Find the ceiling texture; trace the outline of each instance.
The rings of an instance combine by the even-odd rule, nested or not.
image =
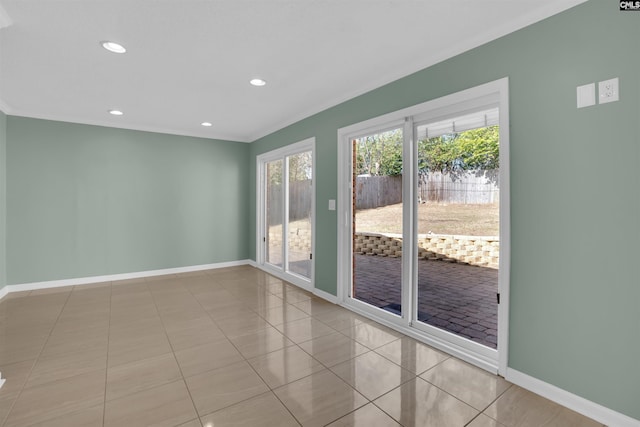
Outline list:
[[[105,126],[249,142],[334,105],[577,5],[585,0],[117,0],[0,0],[0,108],[7,114]],[[122,44],[128,51],[123,54],[110,53],[99,44],[107,39]],[[254,76],[267,80],[267,86],[255,87],[248,83]],[[125,113],[117,118],[107,112],[113,108]],[[202,127],[201,122],[211,122],[211,127]]]

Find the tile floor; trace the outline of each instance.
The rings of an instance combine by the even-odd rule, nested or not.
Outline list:
[[[248,266],[202,272],[10,294],[0,301],[0,372],[8,380],[0,392],[0,426],[128,426],[210,427],[235,426],[468,426],[472,427],[525,426],[597,426],[595,422],[485,372],[323,300]]]

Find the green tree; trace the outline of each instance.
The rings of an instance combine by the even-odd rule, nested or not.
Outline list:
[[[398,175],[402,174],[402,144],[403,142],[402,129],[394,130],[360,138],[356,140],[356,175],[363,175],[367,174],[373,176]]]
[[[307,180],[312,179],[312,155],[311,151],[299,153],[294,155],[288,156],[289,164],[289,182],[299,181],[303,181]]]
[[[457,133],[447,134],[437,137],[421,140],[418,144],[418,167],[421,172],[437,171],[444,172],[455,172],[471,170],[494,170],[499,168],[499,126],[491,126]]]
[[[498,126],[491,126],[462,132],[458,134],[458,144],[460,148],[460,154],[465,170],[493,170],[499,168],[499,130]]]
[[[447,134],[437,137],[425,139],[418,142],[418,168],[421,173],[432,171],[448,172],[452,173],[473,170],[497,170],[499,166],[499,129],[497,125],[455,133]],[[356,139],[356,174],[373,176],[400,175],[402,171],[402,145],[403,141],[402,128]]]
[[[312,155],[311,151],[307,151],[292,155],[287,156],[288,161],[289,177],[289,182],[309,180],[312,179]],[[267,171],[269,183],[273,185],[281,185],[283,178],[283,160],[276,160],[267,163]]]

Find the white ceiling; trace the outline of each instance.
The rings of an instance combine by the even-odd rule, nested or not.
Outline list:
[[[586,0],[115,0],[0,0],[0,41],[0,108],[9,114],[91,124],[249,142],[317,112],[566,9]],[[122,43],[129,50],[122,56],[105,51],[98,43],[104,39]],[[249,79],[258,76],[269,82],[259,89],[248,84]],[[111,116],[106,111],[113,108],[125,111],[122,117]],[[199,126],[204,120],[214,123],[210,128]]]

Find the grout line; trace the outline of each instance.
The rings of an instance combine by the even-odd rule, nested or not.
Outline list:
[[[203,311],[207,316],[213,323],[222,333],[225,338],[234,348],[243,360],[242,361],[251,367],[254,372],[271,392],[271,389],[248,361],[248,359],[241,353],[237,347],[231,340],[226,333],[211,316],[211,314],[204,308],[199,300],[187,286],[183,286],[186,290],[191,296],[198,304]],[[265,393],[260,394],[243,400],[216,410],[211,413],[221,410],[240,403],[258,396]],[[196,412],[200,418],[209,414],[200,414],[200,413],[195,406],[191,393],[187,385],[187,389],[194,405]],[[200,375],[223,367],[215,368],[198,374],[196,375]],[[183,378],[185,381],[185,387],[186,385],[186,379],[183,373]],[[182,374],[182,370],[179,363],[178,364]],[[224,285],[220,285],[225,289]],[[237,298],[234,294],[233,298]],[[224,366],[230,366],[230,364]],[[235,364],[236,362],[232,363]]]
[[[290,409],[275,392],[275,389],[283,387],[294,382],[299,381],[312,375],[317,372],[313,372],[308,375],[291,382],[287,384],[283,384],[275,388],[271,388],[271,387],[268,383],[267,386],[272,394],[281,404],[298,424],[302,426],[301,422],[293,413]],[[294,345],[284,347],[278,350],[260,355],[256,356],[255,358],[261,357],[275,352],[276,351],[285,351],[290,348],[295,346],[299,348],[303,353],[308,354],[300,347],[298,343],[294,342],[278,329],[277,326],[265,319],[268,323],[286,339]],[[280,296],[273,294],[265,285],[262,285],[264,291],[279,298],[283,301],[283,309],[287,304],[293,307],[297,308],[285,300],[285,295]],[[307,316],[300,319],[293,320],[293,321],[306,319],[310,319],[313,317],[306,312]],[[326,369],[322,363],[316,359],[309,355],[312,359],[318,362],[322,366]],[[256,373],[262,378],[250,362],[249,364]],[[283,325],[290,322],[284,322],[278,326]],[[258,313],[257,313],[260,317],[265,318]],[[287,282],[283,281],[283,285]]]
[[[472,422],[476,418],[486,410],[490,406],[497,400],[508,390],[514,385],[511,384],[501,393],[488,404],[484,409],[480,410],[449,392],[441,387],[428,381],[420,376],[421,375],[433,369],[444,362],[444,360],[416,377],[424,381],[428,384],[438,389],[476,411],[479,411],[465,426]],[[459,358],[455,360],[460,360]]]
[[[477,418],[482,414],[493,420],[498,424],[502,425],[496,420],[492,417],[489,416],[484,412],[491,406],[499,399],[509,390],[513,387],[514,384],[510,383],[510,385],[501,393],[497,396],[476,415],[467,425],[471,423],[473,420]]]
[[[212,318],[210,313],[203,307],[197,297],[196,298],[188,287],[187,289],[192,296],[198,303],[212,321],[221,331],[225,337],[241,356],[246,364],[248,365],[266,386],[269,390],[267,392],[257,395],[217,410],[211,413],[216,412],[259,396],[263,394],[270,393],[277,399],[292,417],[300,426],[302,425],[300,422],[274,391],[274,389],[268,384],[266,382],[249,361],[240,351],[236,345],[229,337],[223,329],[219,327],[218,323]],[[269,354],[279,350],[283,350],[293,346],[286,346],[281,349],[266,353]],[[264,292],[271,293],[268,289],[264,288]],[[272,325],[273,328],[280,332],[276,327]],[[260,357],[263,355],[259,355],[254,358]],[[234,298],[240,299],[239,298],[234,295]],[[292,344],[298,346],[295,342]],[[209,414],[205,414],[200,417],[202,417]],[[286,336],[281,334],[290,341]],[[255,311],[250,308],[250,310]],[[258,314],[258,316],[263,317]]]
[[[402,426],[403,425],[392,416],[388,413],[382,408],[373,401],[371,401],[371,405],[372,404],[381,411],[392,419],[393,421]],[[374,400],[378,399],[383,396],[389,393],[389,392],[382,395],[375,399]]]
[[[468,426],[481,415],[482,415],[482,412],[480,412],[474,416],[471,420],[464,425],[466,427]]]
[[[8,419],[15,405],[21,397],[26,385],[28,382],[40,357],[56,326],[68,302],[72,292],[73,288],[69,292],[65,301],[60,310],[56,319],[53,323],[51,328],[37,356],[36,356],[27,376],[18,393],[13,401],[2,422],[2,425],[4,425]],[[27,296],[31,296],[31,292],[27,295]],[[19,363],[22,361],[18,361],[14,363]]]
[[[417,381],[421,380],[432,386],[436,388],[473,409],[477,411],[477,409],[465,402],[452,395],[439,387],[434,385],[420,377],[421,374],[416,374],[413,378],[400,384],[400,385],[382,394],[371,401],[372,405],[373,404],[384,413],[399,424],[401,424],[381,407],[375,403],[375,401],[401,387],[405,384],[413,380]],[[483,412],[478,412],[469,422],[470,422]],[[443,362],[439,362],[438,365],[441,363]]]
[[[294,345],[322,366],[324,370],[333,375],[343,382],[351,389],[363,397],[368,402],[354,409],[348,413],[336,419],[330,421],[328,425],[347,415],[363,407],[372,402],[372,401],[361,393],[345,380],[334,372],[333,372],[329,366],[325,364],[303,349],[300,344],[308,342],[318,338],[324,337],[332,334],[336,332],[341,334],[341,332],[314,317],[313,315],[309,315],[307,318],[299,319],[294,320],[294,321],[306,319],[310,319],[318,321],[334,331],[328,334],[315,337],[312,337],[308,340],[303,341],[299,343],[294,342]],[[285,384],[281,385],[272,390],[284,387],[312,376],[323,371],[320,370]],[[287,410],[293,415],[289,409],[274,391],[274,394]],[[358,343],[368,350],[361,354],[366,354],[372,352],[373,350],[359,343]],[[355,343],[358,342],[352,338],[342,334],[344,336]],[[347,362],[354,359],[356,356],[339,363]],[[294,416],[296,420],[298,419]]]
[[[198,422],[201,424],[199,411],[198,411],[194,400],[190,390],[186,382],[186,379],[179,362],[176,356],[175,351],[172,344],[167,332],[164,320],[157,305],[156,298],[148,283],[144,283],[147,289],[151,295],[156,311],[162,325],[165,336],[169,344],[171,351],[171,353],[177,366],[181,376],[181,379],[187,392],[193,408],[197,416]],[[174,278],[178,280],[178,287],[184,287],[178,277]],[[186,289],[192,297],[193,295],[188,288]],[[167,384],[162,384],[158,386],[166,385]]]

